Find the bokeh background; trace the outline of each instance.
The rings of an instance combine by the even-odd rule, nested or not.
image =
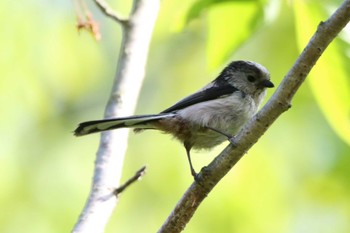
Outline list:
[[[100,26],[102,38],[98,43],[88,32],[77,33],[75,8],[72,1],[45,1],[41,0],[13,1],[0,1],[0,19],[2,23],[0,41],[0,84],[1,102],[0,141],[0,232],[9,233],[24,232],[70,232],[84,204],[89,191],[99,134],[76,139],[71,132],[79,122],[102,117],[115,72],[121,38],[120,27],[100,13],[90,1],[86,2]],[[276,121],[262,138],[209,195],[186,228],[184,232],[297,233],[341,233],[350,232],[350,49],[350,31],[348,27],[327,50],[293,100],[293,107]],[[261,63],[270,70],[273,82],[278,85],[303,48],[321,20],[325,20],[341,2],[340,0],[279,0],[221,1],[217,0],[187,1],[163,0],[150,50],[146,76],[137,109],[138,114],[159,112],[183,97],[197,90],[213,79],[228,62],[235,59],[248,59]],[[148,174],[124,193],[107,227],[106,232],[154,232],[159,228],[183,193],[192,181],[183,147],[168,136],[151,131],[138,135],[131,134],[123,174],[125,180],[143,165],[148,165]],[[224,144],[209,152],[205,151],[192,154],[196,170],[211,161],[228,143]],[[130,1],[108,1],[116,9],[126,16],[130,8]],[[269,97],[275,90],[269,90]]]

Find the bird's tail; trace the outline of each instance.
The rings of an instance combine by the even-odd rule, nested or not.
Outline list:
[[[78,124],[80,125],[74,130],[74,135],[79,136],[110,130],[120,128],[127,128],[150,129],[156,129],[152,123],[153,122],[162,119],[170,118],[176,115],[173,113],[161,113],[163,114],[148,115],[144,115],[125,117],[109,119],[97,120],[93,121],[89,121]]]

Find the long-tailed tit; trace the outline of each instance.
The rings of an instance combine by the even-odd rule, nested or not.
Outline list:
[[[216,79],[197,92],[181,100],[165,110],[158,114],[133,116],[91,121],[80,123],[74,133],[78,136],[125,127],[130,128],[134,128],[134,132],[140,132],[147,129],[156,129],[170,134],[183,143],[187,153],[192,175],[196,178],[196,173],[191,163],[190,152],[191,149],[210,149],[236,134],[241,128],[256,112],[263,99],[266,94],[266,88],[271,88],[275,86],[270,80],[270,76],[268,70],[261,65],[250,61],[235,61],[228,64]]]

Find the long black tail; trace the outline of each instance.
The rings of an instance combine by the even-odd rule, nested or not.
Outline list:
[[[144,128],[151,129],[155,127],[150,123],[162,119],[170,118],[176,115],[173,113],[160,113],[162,114],[148,115],[144,115],[125,117],[109,119],[97,120],[93,121],[89,121],[78,124],[80,125],[74,130],[74,135],[81,136],[89,134],[94,133],[120,128],[140,128],[140,129]]]

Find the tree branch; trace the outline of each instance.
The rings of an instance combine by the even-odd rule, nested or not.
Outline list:
[[[182,231],[193,215],[201,203],[209,193],[216,185],[240,159],[258,140],[267,130],[272,123],[284,112],[290,108],[292,99],[295,94],[316,62],[331,42],[350,20],[350,0],[346,0],[328,20],[320,23],[316,32],[304,50],[283,80],[274,94],[268,102],[244,127],[236,136],[236,140],[235,147],[231,144],[226,147],[208,166],[203,168],[199,174],[200,184],[194,182],[185,193],[161,228],[158,232],[167,233],[173,233]]]
[[[159,0],[134,0],[133,7],[128,20],[127,27],[123,26],[123,38],[118,61],[117,69],[111,93],[105,111],[105,118],[115,117],[119,115],[132,115],[137,102],[138,94],[142,84],[150,40],[158,13],[159,7]],[[94,175],[91,190],[88,199],[82,212],[73,230],[76,233],[84,232],[99,233],[103,232],[109,218],[117,203],[118,196],[113,193],[119,185],[127,142],[128,132],[125,128],[121,130],[105,132],[101,134],[100,144],[96,156]],[[112,12],[108,6],[101,1],[95,1],[106,14],[120,23],[126,22]]]

